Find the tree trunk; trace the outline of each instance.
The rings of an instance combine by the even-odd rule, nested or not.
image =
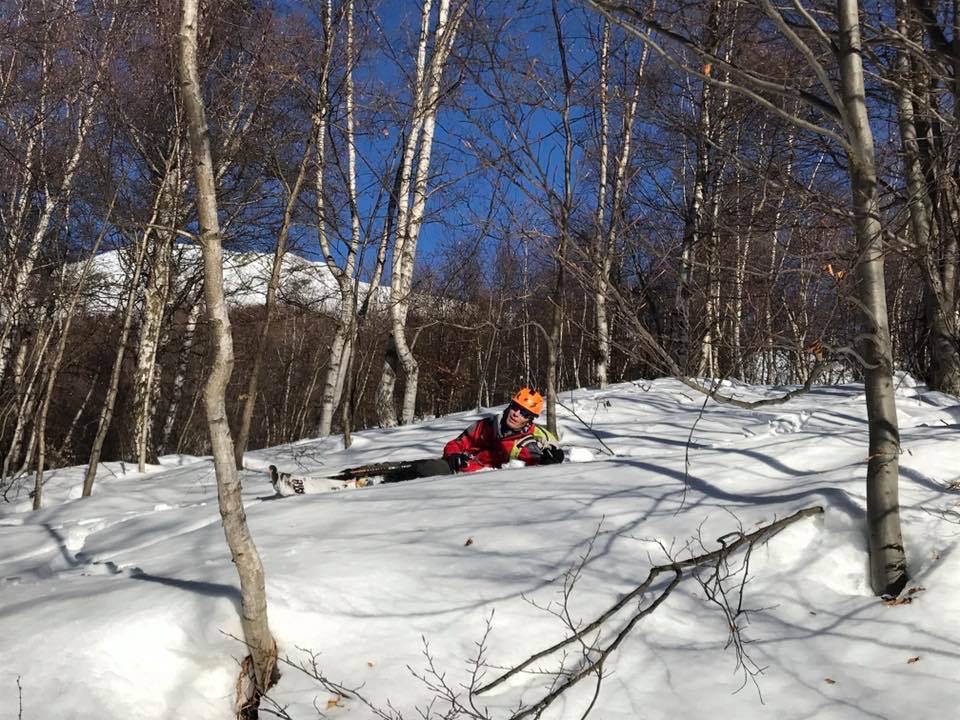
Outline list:
[[[406,338],[406,329],[419,234],[424,217],[436,119],[439,108],[442,73],[453,44],[459,23],[468,4],[461,1],[451,17],[449,0],[440,0],[432,54],[428,65],[426,60],[432,0],[423,1],[416,71],[412,91],[414,99],[411,115],[411,131],[404,148],[398,197],[396,231],[391,282],[391,338],[378,391],[378,408],[381,426],[388,427],[397,424],[393,395],[396,378],[396,366],[391,360],[391,353],[402,367],[405,374],[405,385],[400,417],[401,423],[410,424],[414,418],[418,382],[419,366]],[[415,176],[413,162],[418,151]]]
[[[112,422],[123,363],[133,319],[134,306],[147,244],[147,237],[143,237],[139,247],[134,249],[136,253],[134,267],[123,315],[121,332],[106,394],[99,418],[97,431],[91,449],[82,489],[82,497],[89,497],[91,494],[106,436]]]
[[[64,314],[63,324],[60,330],[60,335],[54,356],[51,360],[44,397],[37,423],[37,453],[36,474],[33,503],[33,510],[39,510],[42,505],[43,476],[46,457],[46,425],[55,387],[77,304],[101,243],[108,230],[114,202],[116,196],[114,196],[103,223],[103,227],[90,252]]]
[[[678,354],[677,361],[683,372],[689,374],[692,368],[692,343],[691,310],[690,305],[693,294],[694,282],[694,266],[704,227],[706,183],[707,179],[707,157],[705,143],[698,141],[693,183],[685,214],[676,296],[677,335],[676,344]],[[709,131],[709,113],[707,99],[709,92],[705,84],[703,96],[699,135]]]
[[[899,81],[896,85],[898,117],[904,159],[903,164],[906,177],[911,228],[923,281],[923,303],[927,334],[926,344],[929,362],[927,382],[931,389],[956,395],[960,394],[960,350],[956,317],[956,287],[957,247],[955,235],[944,228],[955,226],[951,223],[936,223],[931,195],[935,195],[938,205],[949,207],[952,199],[943,183],[934,182],[928,185],[926,176],[947,176],[950,171],[943,167],[946,152],[939,138],[931,132],[924,133],[922,148],[915,119],[914,98],[928,99],[926,72],[914,72],[908,51],[901,49],[896,57]],[[922,44],[922,36],[911,21],[907,0],[898,0],[896,5],[898,33]],[[918,108],[920,115],[926,114],[927,103],[921,103]]]
[[[925,287],[923,298],[928,334],[927,347],[929,358],[929,366],[927,376],[927,384],[932,389],[960,397],[960,336],[955,318],[957,311],[955,301],[939,297],[929,287]]]
[[[348,69],[344,80],[346,115],[346,144],[348,156],[348,200],[351,222],[351,239],[347,249],[347,257],[342,268],[334,262],[325,232],[321,232],[321,245],[329,267],[338,284],[340,295],[339,318],[332,345],[322,394],[318,435],[325,436],[330,434],[335,411],[340,403],[355,342],[354,332],[356,311],[355,288],[356,259],[360,243],[360,221],[357,195],[355,134],[354,127],[354,3],[350,0],[346,7],[347,26],[346,51]],[[334,36],[330,24],[331,8],[327,6],[324,25],[327,38],[324,57],[324,73],[318,101],[323,118],[329,111],[328,84],[327,80]],[[323,172],[318,169],[318,195]],[[323,149],[318,147],[318,163],[323,157]],[[321,125],[318,142],[322,142],[322,128],[326,125]],[[345,429],[345,441],[349,432]]]
[[[147,275],[144,290],[143,317],[140,328],[136,368],[134,372],[134,444],[136,448],[139,472],[144,472],[146,463],[156,463],[157,455],[152,430],[155,409],[153,401],[157,393],[157,358],[172,278],[172,265],[175,233],[167,229],[176,223],[178,202],[183,193],[181,189],[181,150],[178,138],[168,159],[159,190],[160,201],[158,219],[161,226],[149,236],[156,239],[149,256]]]
[[[607,317],[606,294],[611,261],[605,240],[608,234],[605,221],[608,167],[609,160],[608,79],[610,35],[609,22],[604,20],[599,67],[599,102],[600,124],[597,207],[591,256],[594,275],[594,294],[595,358],[593,374],[597,387],[601,389],[607,387],[610,356],[609,329]],[[611,232],[614,220],[611,213]]]
[[[848,154],[858,255],[857,272],[857,291],[860,302],[863,341],[857,345],[865,364],[865,388],[869,430],[869,452],[867,472],[867,507],[872,589],[878,594],[898,594],[907,582],[906,562],[899,521],[898,480],[899,434],[893,382],[893,372],[884,279],[884,262],[873,138],[866,104],[857,1],[853,0],[838,0],[840,79],[846,132],[849,145]]]
[[[555,280],[552,302],[550,331],[547,335],[546,394],[546,424],[551,433],[557,434],[557,404],[559,356],[565,315],[564,310],[565,276],[570,234],[570,219],[573,207],[572,189],[573,153],[573,131],[570,119],[572,103],[573,80],[567,63],[566,48],[557,0],[553,0],[551,7],[558,52],[561,64],[561,77],[563,85],[563,105],[561,114],[564,142],[563,169],[563,192],[557,214],[558,245],[556,249]]]
[[[38,387],[43,382],[44,370],[43,360],[55,330],[58,319],[54,316],[43,321],[35,333],[36,341],[33,348],[32,359],[28,357],[27,369],[32,366],[27,379],[17,388],[19,401],[16,412],[16,422],[13,435],[0,472],[0,479],[6,480],[11,469],[21,456],[21,442],[26,438],[28,447],[23,456],[24,460],[14,474],[14,479],[22,473],[32,457],[32,450],[35,434],[32,430],[28,434],[27,429],[35,418]]]
[[[159,452],[164,453],[168,451],[186,380],[190,357],[196,334],[196,329],[201,307],[200,298],[195,298],[190,309],[185,323],[183,340],[178,356],[176,371],[174,381],[170,391],[171,395],[166,412],[161,439],[158,449]]]
[[[84,396],[72,418],[67,430],[55,452],[56,456],[63,465],[73,464],[74,453],[70,451],[74,433],[81,419],[84,415],[88,404],[99,381],[100,374],[98,373],[91,378],[87,391]]]
[[[293,215],[307,172],[311,151],[310,143],[307,144],[298,169],[298,173],[293,185],[289,190],[280,229],[276,243],[270,278],[267,287],[264,314],[257,343],[255,349],[242,411],[240,427],[234,450],[236,469],[243,469],[243,457],[248,444],[252,420],[256,403],[259,380],[268,343],[271,324],[275,311],[277,290],[279,286],[290,228],[293,221]]]
[[[261,696],[277,679],[277,645],[269,629],[263,567],[247,523],[241,495],[241,486],[234,459],[233,444],[227,419],[225,395],[234,362],[231,329],[224,292],[222,250],[213,167],[197,62],[198,0],[183,0],[180,30],[180,72],[195,174],[200,240],[204,262],[204,289],[214,354],[204,392],[204,401],[218,487],[218,499],[226,539],[239,575],[241,594],[241,623],[252,666],[242,671],[237,709],[257,708]],[[252,673],[253,686],[244,685]]]
[[[79,111],[72,147],[65,148],[62,178],[57,188],[44,187],[43,201],[38,213],[36,222],[19,262],[15,253],[11,253],[12,287],[0,287],[0,314],[6,321],[0,331],[0,383],[4,378],[11,339],[26,298],[28,283],[55,212],[70,198],[83,152],[90,134],[103,86],[101,79],[107,67],[114,39],[113,31],[118,16],[112,12],[92,77],[81,77],[76,96],[67,102],[67,106],[78,105]],[[28,142],[28,167],[35,158],[33,152],[43,141],[49,108],[44,107],[47,84],[46,71],[53,62],[51,49],[45,45],[43,49],[41,93],[38,103],[40,109],[36,127],[30,129],[31,138]],[[10,231],[15,245],[27,235],[26,228],[19,224]],[[21,210],[28,210],[26,199],[30,194],[24,188],[21,204]],[[25,183],[33,183],[32,171],[22,174]],[[34,212],[27,212],[19,218],[34,217]]]

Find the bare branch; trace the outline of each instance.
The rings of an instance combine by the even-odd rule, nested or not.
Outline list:
[[[597,661],[601,663],[618,645],[640,619],[654,610],[670,593],[682,577],[684,570],[699,567],[716,561],[733,553],[745,546],[750,546],[777,533],[789,525],[803,518],[823,513],[823,506],[811,506],[800,510],[788,517],[773,522],[745,535],[741,534],[732,542],[725,542],[730,535],[721,536],[722,547],[717,550],[667,564],[651,567],[646,579],[593,621],[582,627],[570,636],[547,648],[536,653],[494,680],[474,691],[479,694],[490,690],[522,671],[534,662],[559,650],[597,629],[632,601],[646,591],[661,574],[672,572],[675,576],[652,604],[635,613],[616,637],[605,649]],[[515,715],[511,720],[517,720],[528,715],[535,709],[542,710],[560,694],[553,692],[532,707],[531,711]],[[564,685],[565,689],[576,683],[596,668],[588,668],[571,677]]]

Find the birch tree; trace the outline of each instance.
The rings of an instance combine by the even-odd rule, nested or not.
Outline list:
[[[105,397],[99,413],[97,429],[90,451],[82,489],[82,498],[91,496],[103,448],[113,417],[119,390],[120,380],[132,325],[139,282],[147,247],[146,242],[134,243],[131,254],[134,256],[132,274],[129,280],[124,307],[122,311],[121,330],[118,337],[115,355]]]
[[[398,362],[404,371],[405,381],[400,420],[405,424],[412,422],[415,415],[419,367],[406,336],[407,319],[410,307],[413,275],[420,231],[425,216],[431,159],[437,115],[440,107],[442,74],[453,45],[458,28],[467,6],[467,0],[458,0],[451,14],[451,0],[439,0],[436,25],[430,35],[432,0],[422,0],[421,23],[413,84],[409,130],[402,156],[397,202],[397,215],[391,274],[391,329],[388,348],[378,391],[378,414],[381,425],[388,428],[398,423],[394,397]],[[428,45],[432,37],[432,51],[428,53]]]
[[[184,324],[182,343],[178,355],[174,379],[170,389],[170,395],[164,419],[161,437],[158,447],[158,453],[164,453],[169,451],[186,381],[190,357],[195,342],[197,325],[202,307],[200,298],[191,293],[192,301],[188,302],[189,309]]]
[[[173,118],[163,139],[174,162],[166,164],[159,178],[161,196],[156,223],[147,227],[143,233],[151,239],[147,267],[147,277],[143,289],[143,308],[134,378],[134,443],[140,472],[144,471],[146,462],[155,462],[157,453],[153,436],[154,420],[161,379],[158,358],[161,336],[167,328],[170,315],[170,296],[176,273],[175,241],[191,208],[186,195],[190,173],[184,171],[186,156],[181,117],[181,102],[178,92],[170,90],[169,112]],[[246,53],[237,53],[238,59],[222,70],[225,81],[229,81],[235,101],[219,128],[217,160],[214,169],[215,180],[219,185],[232,168],[257,118],[265,91],[263,87],[251,87],[258,54],[266,47],[270,24],[264,21],[257,37],[250,39],[249,58]],[[245,449],[250,424],[243,430],[244,409],[241,414],[241,429],[238,446]],[[285,251],[290,215],[285,213],[286,231],[282,227],[279,234],[283,237],[281,257]],[[149,153],[147,138],[136,138],[135,144]],[[252,362],[258,370],[250,375],[255,387],[262,360]],[[268,304],[271,312],[274,306],[268,284]],[[296,193],[292,193],[291,208],[299,193],[299,183]],[[263,331],[269,332],[269,319]],[[139,128],[132,128],[132,133],[139,134]],[[272,295],[276,296],[276,281]]]
[[[250,651],[249,662],[244,662],[237,702],[238,710],[258,706],[260,697],[277,679],[277,646],[269,628],[263,566],[247,524],[226,409],[225,395],[234,362],[230,321],[224,295],[222,245],[218,215],[215,178],[197,60],[198,0],[182,0],[180,32],[180,72],[194,168],[201,246],[204,262],[204,291],[214,353],[204,392],[204,401],[218,487],[218,499],[226,540],[239,575],[241,595],[241,621],[245,642]]]
[[[33,503],[33,510],[41,509],[42,503],[43,475],[46,463],[46,439],[47,421],[57,379],[66,348],[72,322],[85,284],[89,276],[93,261],[110,227],[111,216],[115,199],[115,195],[110,204],[103,226],[90,251],[90,255],[85,262],[73,292],[69,294],[66,307],[63,313],[63,320],[56,349],[51,360],[43,399],[36,425],[37,443],[36,441],[37,455]]]
[[[297,169],[296,175],[292,183],[282,182],[287,194],[274,251],[270,277],[267,284],[264,315],[260,326],[259,339],[255,348],[246,392],[241,414],[241,420],[234,452],[236,466],[238,470],[243,468],[243,456],[248,444],[263,363],[268,344],[269,333],[277,302],[277,292],[286,255],[289,236],[294,217],[294,212],[306,179],[312,152],[312,142],[307,142]]]
[[[347,0],[345,7],[346,19],[344,97],[345,114],[344,143],[347,152],[346,189],[350,234],[344,244],[345,248],[343,263],[339,264],[332,251],[331,239],[326,227],[326,210],[324,206],[324,165],[326,161],[326,150],[323,145],[331,107],[329,79],[331,58],[335,38],[332,1],[328,0],[325,6],[323,20],[325,40],[321,80],[316,115],[318,141],[316,182],[319,215],[318,239],[326,264],[337,283],[339,292],[339,314],[322,391],[319,422],[317,432],[321,436],[330,435],[335,412],[342,400],[356,344],[357,322],[357,301],[356,292],[361,236],[361,222],[358,202],[355,124],[355,93],[354,70],[357,59],[355,44],[355,10],[353,0]],[[385,232],[368,293],[374,293],[380,282],[387,239]],[[349,437],[349,427],[344,426],[345,438]],[[344,404],[344,412],[349,419],[349,410]]]
[[[4,126],[19,154],[19,169],[13,185],[6,194],[10,204],[3,209],[4,267],[0,291],[0,383],[5,379],[11,346],[27,297],[28,285],[42,247],[57,213],[68,204],[102,96],[103,79],[118,29],[119,8],[115,4],[103,9],[103,25],[95,35],[94,56],[86,59],[76,47],[67,53],[80,71],[67,97],[53,96],[53,80],[65,61],[60,41],[70,39],[70,33],[82,34],[92,30],[76,23],[84,15],[71,13],[68,6],[48,2],[29,9],[25,2],[16,14],[17,21],[27,27],[32,20],[39,22],[43,38],[35,61],[25,49],[15,49],[0,82],[0,99],[12,90],[12,84],[24,75],[37,74],[36,103],[27,105],[22,112],[6,116]],[[72,132],[63,149],[48,146],[57,117],[65,115]]]
[[[611,359],[610,332],[607,304],[607,299],[618,235],[623,225],[623,203],[629,178],[627,173],[631,155],[633,130],[640,96],[640,91],[649,49],[643,44],[633,81],[633,89],[623,100],[619,138],[619,151],[616,156],[612,179],[608,181],[610,144],[608,112],[609,100],[609,60],[610,30],[609,23],[605,19],[601,47],[599,92],[600,128],[600,146],[598,176],[598,194],[596,227],[592,249],[592,261],[597,269],[593,296],[596,333],[595,383],[602,388],[609,382],[609,367]],[[607,208],[607,187],[609,181],[610,185],[609,212]]]
[[[139,472],[145,472],[146,462],[156,462],[156,450],[152,441],[152,430],[158,381],[157,355],[173,276],[173,255],[177,224],[182,215],[182,201],[185,196],[187,175],[183,170],[186,158],[182,148],[179,112],[175,111],[170,133],[171,149],[159,185],[156,225],[144,229],[142,241],[148,249],[147,275],[143,290],[143,306],[133,383],[134,389],[134,438]]]
[[[766,75],[765,69],[757,71],[727,61],[682,32],[664,24],[645,9],[602,0],[588,1],[659,52],[665,60],[707,82],[741,93],[767,110],[840,147],[847,160],[856,251],[857,307],[861,329],[855,347],[863,367],[869,435],[869,448],[866,484],[871,586],[876,594],[897,594],[907,583],[907,571],[899,518],[898,485],[899,436],[893,381],[893,366],[884,282],[884,249],[874,146],[866,98],[858,3],[853,0],[839,0],[832,14],[813,12],[798,1],[787,15],[768,0],[758,0],[756,7],[771,21],[784,42],[800,56],[815,77],[823,97]],[[730,78],[721,82],[688,63],[685,53],[723,68]],[[782,98],[800,102],[823,118],[819,124],[783,110]],[[833,60],[833,68],[823,65],[823,57]]]

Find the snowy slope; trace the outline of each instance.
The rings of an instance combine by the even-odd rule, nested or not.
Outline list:
[[[685,579],[656,611],[641,621],[611,658],[591,717],[611,720],[677,718],[952,718],[960,688],[960,539],[960,526],[944,520],[941,511],[957,506],[960,496],[948,486],[960,482],[960,405],[955,398],[925,391],[905,377],[898,390],[903,442],[901,500],[913,595],[911,604],[887,605],[869,592],[863,510],[866,443],[862,386],[823,387],[789,404],[751,411],[713,404],[671,379],[563,394],[561,401],[593,427],[591,432],[566,410],[561,417],[562,440],[575,462],[264,501],[272,492],[263,469],[273,462],[284,470],[320,474],[369,461],[430,456],[478,415],[463,413],[398,429],[359,432],[349,452],[334,437],[249,453],[244,476],[248,518],[266,566],[271,625],[286,655],[299,662],[312,649],[323,672],[385,709],[389,703],[411,719],[432,694],[411,672],[424,670],[423,640],[451,688],[471,682],[469,662],[490,621],[484,656],[490,666],[509,667],[566,635],[557,611],[565,573],[587,556],[567,606],[574,620],[590,620],[643,580],[668,549],[679,558],[698,537],[712,550],[717,537],[742,525],[745,532],[810,505],[823,505],[826,514],[791,525],[753,553],[744,605],[755,610],[743,626],[749,659],[764,670],[755,684],[738,671],[724,619],[694,579]],[[117,462],[101,467],[94,498],[77,500],[82,468],[55,471],[45,487],[50,507],[32,514],[25,497],[0,507],[0,716],[25,718],[227,718],[240,656],[237,580],[221,531],[212,466],[208,458],[168,457],[144,476]],[[289,667],[272,696],[293,718],[317,718],[314,702],[332,718],[374,716],[357,698],[341,699]],[[507,718],[519,702],[533,703],[550,684],[559,656],[477,698],[492,718]],[[595,687],[587,680],[552,706],[543,717],[580,718]],[[780,389],[728,385],[726,391],[751,399],[778,394]],[[647,604],[665,587],[666,578],[644,597]],[[626,609],[604,637],[621,628]]]
[[[320,311],[333,311],[339,306],[340,294],[337,282],[326,263],[311,261],[288,252],[284,257],[279,294],[282,300]],[[252,252],[240,253],[224,251],[224,282],[228,301],[236,305],[262,305],[265,301],[267,287],[272,270],[273,254]],[[97,254],[93,264],[90,284],[98,289],[88,302],[90,311],[110,312],[124,303],[125,280],[132,272],[126,265],[130,259],[116,250]],[[178,245],[175,250],[178,270],[178,289],[202,276],[202,258],[198,247],[190,245]],[[374,299],[382,303],[389,302],[389,288],[380,286]],[[369,284],[360,282],[361,297],[369,291]],[[78,273],[84,263],[75,265]]]

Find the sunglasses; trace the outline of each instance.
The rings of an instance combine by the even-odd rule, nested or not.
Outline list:
[[[531,420],[538,416],[534,413],[523,407],[512,402],[509,406],[510,410],[518,412],[523,418],[527,420]]]

